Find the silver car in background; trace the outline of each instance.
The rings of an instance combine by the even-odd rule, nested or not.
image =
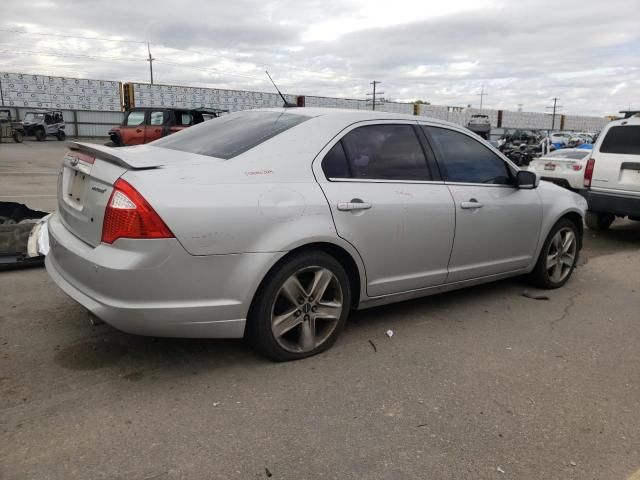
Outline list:
[[[183,337],[250,338],[265,355],[277,360],[299,359],[328,349],[335,341],[351,309],[360,309],[529,273],[542,288],[558,288],[569,279],[579,255],[586,202],[581,196],[540,180],[535,173],[520,170],[486,142],[461,127],[441,121],[407,115],[329,109],[293,108],[245,111],[214,119],[147,145],[117,149],[89,144],[75,144],[65,157],[59,178],[59,208],[49,221],[51,250],[45,262],[50,276],[67,293],[97,317],[123,331],[146,335]]]

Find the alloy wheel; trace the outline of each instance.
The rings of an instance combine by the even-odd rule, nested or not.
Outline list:
[[[329,338],[336,328],[341,317],[343,306],[343,292],[339,281],[335,274],[325,267],[311,266],[300,269],[286,279],[276,294],[271,311],[271,327],[274,339],[284,349],[290,352],[301,353],[309,352],[321,345]]]
[[[574,231],[571,228],[565,227],[557,231],[550,243],[547,253],[546,266],[547,273],[551,281],[557,283],[561,282],[566,279],[571,272],[574,265],[577,251],[577,243]]]

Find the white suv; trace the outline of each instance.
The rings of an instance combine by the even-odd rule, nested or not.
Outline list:
[[[585,220],[588,227],[595,230],[607,229],[616,217],[628,217],[633,220],[640,221],[640,112],[628,112],[628,118],[612,121],[603,130],[594,146],[591,157],[587,163],[584,175],[584,189],[580,192],[588,201],[588,210]]]

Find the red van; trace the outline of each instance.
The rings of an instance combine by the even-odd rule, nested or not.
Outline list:
[[[108,135],[115,146],[128,146],[148,143],[165,136],[219,115],[225,111],[210,109],[181,109],[158,107],[148,107],[142,108],[138,107],[128,110],[125,114],[122,124],[109,129]]]

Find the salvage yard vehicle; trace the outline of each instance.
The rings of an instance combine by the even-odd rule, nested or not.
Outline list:
[[[22,143],[24,135],[24,130],[22,126],[19,122],[13,122],[12,120],[11,111],[7,109],[0,109],[0,143],[12,141],[18,143]]]
[[[616,217],[627,217],[632,220],[640,221],[640,111],[632,112],[625,111],[626,118],[610,122],[603,130],[594,145],[584,173],[584,188],[581,192],[588,202],[588,211],[586,215],[586,223],[589,228],[596,230],[608,229]]]
[[[584,173],[587,161],[591,154],[590,150],[578,148],[567,148],[553,151],[539,158],[533,160],[529,163],[528,170],[537,173],[545,180],[550,181],[562,187],[574,190],[578,190],[583,188],[583,183]]]
[[[491,124],[489,116],[484,114],[475,114],[470,116],[471,117],[467,125],[467,128],[480,136],[485,139],[489,139],[490,134],[491,130]]]
[[[65,156],[58,186],[58,208],[48,222],[51,249],[45,260],[48,272],[58,286],[100,319],[118,329],[135,334],[178,337],[248,338],[272,360],[294,360],[325,351],[335,342],[351,310],[377,306],[528,273],[541,288],[561,288],[573,273],[582,243],[582,223],[587,204],[582,197],[522,170],[465,128],[439,120],[381,112],[311,108],[245,110],[215,119],[135,149],[119,149],[77,142]]]
[[[50,111],[35,111],[26,113],[24,119],[21,123],[24,130],[24,136],[33,136],[39,141],[45,141],[47,136],[55,136],[59,141],[63,141],[66,137],[64,120],[62,111],[52,110]]]
[[[109,129],[108,135],[113,146],[128,146],[149,143],[155,140],[197,124],[226,112],[225,110],[200,108],[196,109],[182,109],[158,107],[141,107],[128,110],[121,125]]]

